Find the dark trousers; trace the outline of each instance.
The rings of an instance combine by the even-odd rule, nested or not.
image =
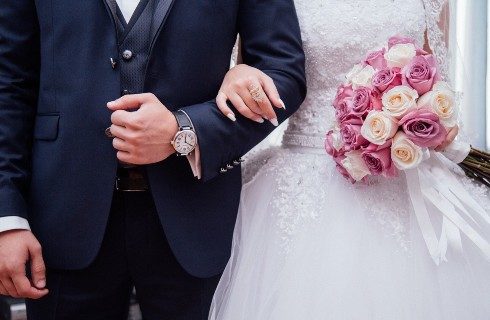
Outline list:
[[[207,319],[212,297],[220,276],[206,279],[196,278],[187,273],[176,260],[168,244],[156,211],[151,194],[147,192],[115,192],[110,218],[102,246],[96,260],[86,269],[74,271],[48,269],[47,276],[49,295],[40,300],[27,302],[28,320],[39,320],[65,319],[70,320],[122,320],[127,318],[130,294],[133,286],[136,288],[137,296],[145,320],[203,320]]]

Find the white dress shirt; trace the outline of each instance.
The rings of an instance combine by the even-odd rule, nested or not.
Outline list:
[[[15,216],[0,217],[0,233],[5,231],[14,230],[30,230],[29,224],[27,220],[21,217]],[[126,21],[129,22],[132,16],[140,1],[141,0],[116,0],[117,3]],[[199,149],[197,146],[196,149],[191,155],[187,156],[190,165],[193,173],[196,178],[200,179],[201,177],[200,158],[199,153]]]

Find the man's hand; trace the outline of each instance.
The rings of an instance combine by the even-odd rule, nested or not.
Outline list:
[[[178,124],[173,114],[160,102],[156,96],[150,93],[126,95],[114,101],[108,103],[107,106],[110,110],[114,111],[111,117],[112,126],[109,128],[114,137],[113,141],[113,145],[117,151],[117,158],[121,161],[126,163],[139,165],[156,163],[164,160],[175,152],[171,142],[178,131]],[[136,111],[127,111],[137,109]]]
[[[13,230],[0,233],[0,295],[8,295],[17,298],[23,298],[38,299],[49,293],[45,287],[46,283],[45,265],[42,256],[41,246],[35,237],[30,231],[24,230]],[[29,260],[31,265],[32,282],[26,277],[26,264]]]

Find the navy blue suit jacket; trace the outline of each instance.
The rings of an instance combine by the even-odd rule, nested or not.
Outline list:
[[[89,265],[99,250],[110,210],[117,164],[116,153],[103,131],[110,125],[110,114],[105,103],[121,96],[119,74],[111,66],[109,58],[117,56],[116,32],[109,9],[104,0],[0,0],[0,216],[18,216],[27,218],[42,247],[48,267],[65,269],[79,269]],[[283,121],[298,109],[305,95],[304,55],[293,0],[175,0],[168,17],[155,37],[145,79],[145,92],[152,92],[171,110],[183,108],[192,119],[198,135],[202,166],[202,180],[195,179],[185,158],[171,157],[164,161],[147,166],[153,197],[168,240],[178,260],[187,271],[196,276],[205,277],[221,273],[229,257],[232,234],[240,198],[241,176],[239,167],[220,175],[220,168],[243,155],[262,140],[275,128],[269,124],[258,124],[240,117],[235,124],[218,111],[214,99],[229,67],[230,56],[238,32],[242,38],[242,51],[244,62],[262,70],[273,79],[287,107],[286,111],[278,111],[279,120]]]

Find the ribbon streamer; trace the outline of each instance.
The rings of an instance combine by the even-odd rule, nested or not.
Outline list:
[[[443,156],[432,151],[430,157],[417,168],[405,171],[407,184],[411,202],[426,245],[433,260],[438,265],[443,261],[447,261],[446,254],[449,247],[458,255],[463,255],[463,247],[461,234],[465,235],[474,245],[478,247],[485,259],[490,260],[490,243],[480,233],[478,229],[490,226],[490,217],[485,211],[467,191],[454,175],[447,167],[442,158]],[[437,216],[442,217],[440,237],[438,238],[431,217]]]

